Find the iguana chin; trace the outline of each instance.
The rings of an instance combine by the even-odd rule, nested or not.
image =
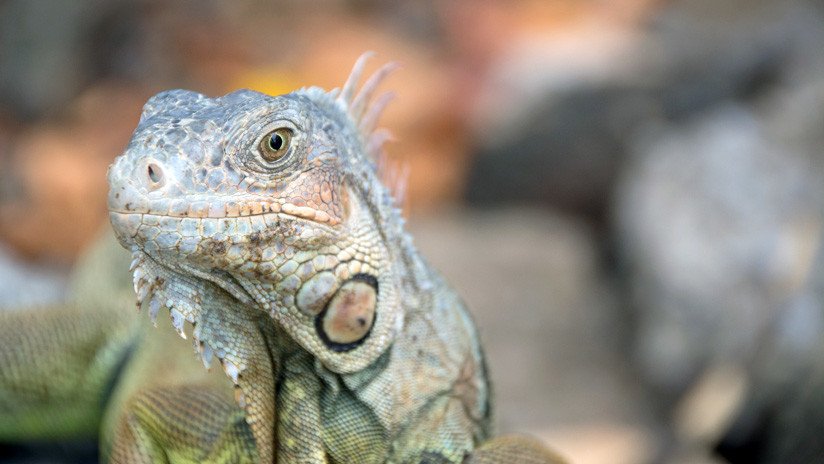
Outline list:
[[[398,208],[375,168],[386,133],[375,129],[377,118],[392,96],[388,92],[373,98],[378,85],[395,66],[385,65],[357,89],[368,55],[363,55],[342,90],[303,89],[277,97],[243,89],[214,99],[186,90],[165,91],[149,99],[127,149],[108,170],[110,219],[120,243],[133,253],[134,284],[140,306],[154,319],[166,308],[179,335],[187,339],[187,322],[195,347],[206,367],[216,360],[235,385],[236,398],[248,426],[225,426],[210,412],[186,407],[201,399],[192,390],[171,392],[139,401],[140,412],[128,412],[115,433],[112,462],[192,462],[206,459],[233,462],[326,463],[557,462],[555,456],[529,440],[517,438],[490,439],[491,400],[487,373],[477,332],[461,300],[421,258],[405,230]],[[169,434],[179,420],[185,420],[188,439],[175,441]]]

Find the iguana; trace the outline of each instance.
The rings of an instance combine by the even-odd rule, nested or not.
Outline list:
[[[360,57],[344,87],[329,92],[313,87],[274,97],[243,89],[215,99],[183,89],[163,92],[148,100],[131,142],[109,170],[109,218],[119,242],[132,253],[133,282],[139,305],[154,320],[167,309],[176,333],[191,340],[204,365],[219,364],[234,386],[234,400],[211,376],[183,373],[169,342],[148,339],[130,320],[122,325],[129,348],[122,343],[99,351],[103,359],[93,371],[110,380],[119,365],[126,380],[115,380],[104,424],[104,454],[115,463],[171,462],[350,463],[559,463],[561,459],[532,440],[519,437],[491,438],[492,401],[486,365],[473,321],[459,298],[416,251],[391,193],[381,182],[377,165],[387,133],[374,127],[392,94],[375,95],[378,85],[395,67],[383,66],[358,89],[368,55]]]

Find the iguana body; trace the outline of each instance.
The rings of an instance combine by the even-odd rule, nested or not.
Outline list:
[[[355,92],[365,59],[361,59],[341,92],[309,88],[276,98],[246,90],[213,99],[183,90],[164,92],[149,100],[129,146],[110,168],[109,216],[120,243],[133,253],[134,284],[139,304],[155,319],[161,310],[168,310],[177,333],[192,338],[203,363],[219,363],[235,387],[234,400],[210,380],[199,386],[163,383],[162,379],[176,372],[151,367],[158,353],[143,355],[143,376],[130,372],[113,396],[111,461],[124,463],[167,462],[359,463],[556,462],[554,456],[526,439],[490,440],[491,399],[483,356],[474,324],[459,298],[420,257],[405,231],[393,199],[379,180],[374,161],[386,136],[373,128],[388,96],[370,101],[377,85],[392,67],[384,67]],[[160,380],[146,388],[140,378]]]

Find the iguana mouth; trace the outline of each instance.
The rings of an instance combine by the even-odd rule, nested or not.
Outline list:
[[[162,210],[144,205],[138,205],[128,202],[124,204],[122,208],[110,208],[110,212],[122,214],[141,214],[161,217],[203,219],[219,219],[264,216],[274,214],[280,214],[308,220],[321,224],[336,225],[341,222],[341,218],[331,215],[325,211],[308,206],[301,206],[286,202],[276,202],[260,201],[240,204],[236,202],[227,202],[216,207],[204,202],[192,202],[186,207],[175,208],[174,203],[169,207]]]

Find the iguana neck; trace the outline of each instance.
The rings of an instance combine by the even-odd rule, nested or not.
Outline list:
[[[292,456],[314,454],[325,457],[321,396],[324,388],[348,395],[357,395],[355,391],[349,392],[351,386],[346,375],[336,374],[324,366],[306,350],[301,347],[281,328],[259,309],[247,306],[235,299],[234,306],[225,309],[257,315],[249,321],[258,337],[250,337],[237,348],[238,352],[261,353],[249,361],[257,367],[242,372],[236,384],[239,391],[238,399],[244,410],[261,454],[262,462],[266,462],[268,450],[273,449],[277,455]],[[420,301],[433,301],[435,290],[427,263],[422,260],[408,235],[397,234],[393,252],[397,253],[398,272],[404,297],[399,300],[418,309],[431,307]],[[382,368],[368,368],[357,375],[361,382],[368,382],[363,375],[370,377],[381,374]],[[392,347],[375,363],[385,365]],[[257,348],[249,346],[250,340],[258,344]]]

